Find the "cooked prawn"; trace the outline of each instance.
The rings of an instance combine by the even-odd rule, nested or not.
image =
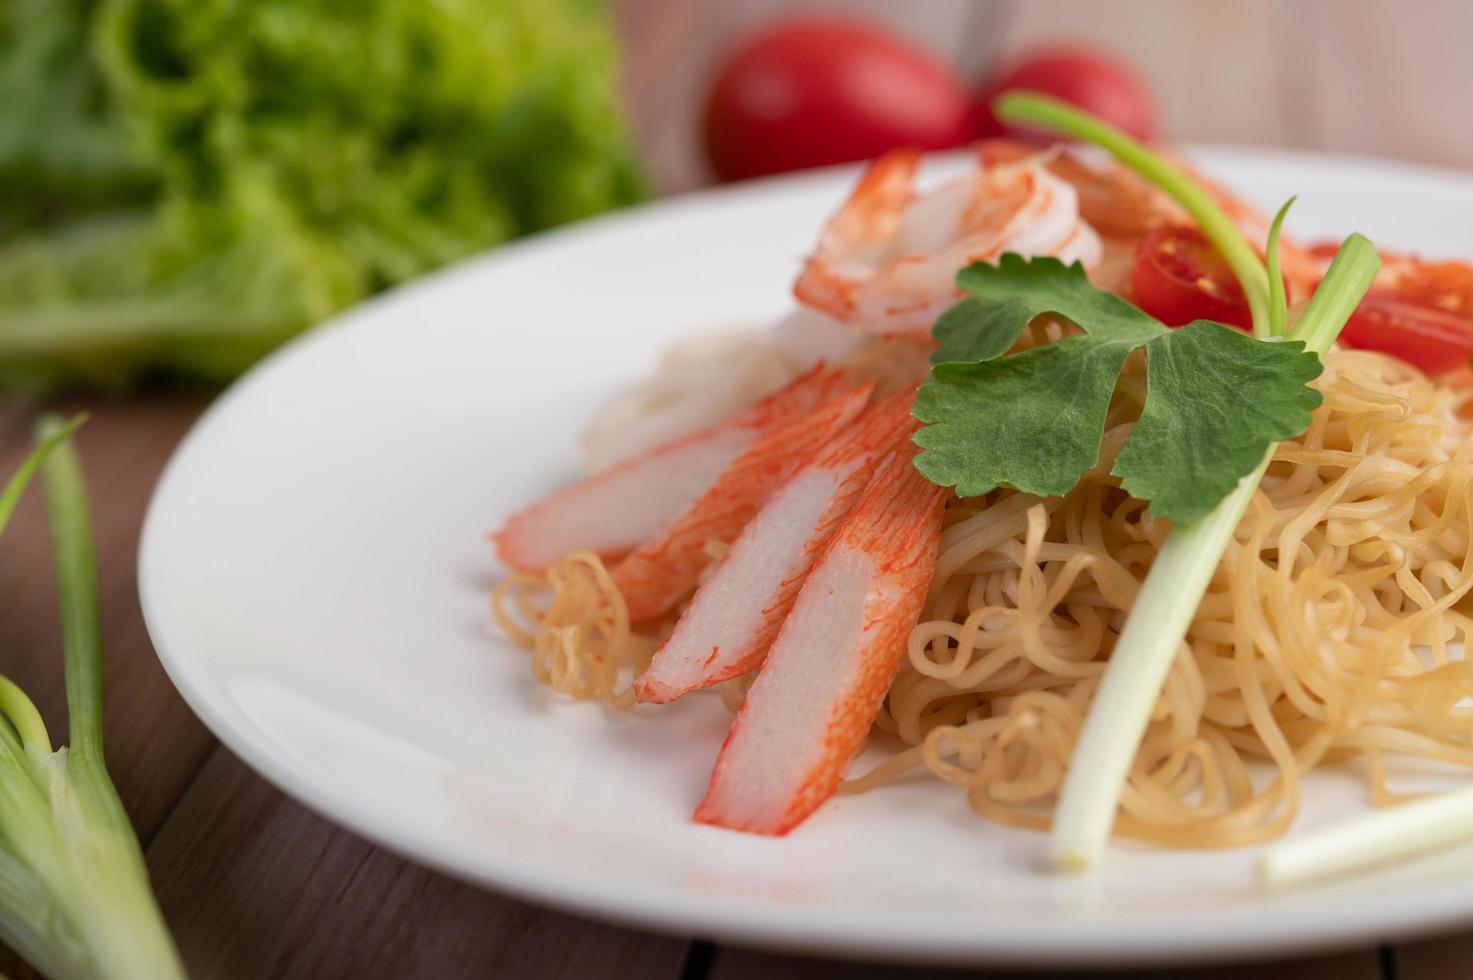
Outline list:
[[[914,149],[894,151],[876,160],[826,228],[793,288],[799,301],[869,333],[898,334],[928,331],[938,316],[960,297],[953,280],[958,269],[977,261],[991,261],[1007,251],[1029,256],[1055,255],[1067,262],[1081,261],[1088,267],[1098,262],[1101,250],[1099,236],[1080,216],[1075,188],[1049,173],[1039,158],[991,166],[979,155],[975,172],[919,195],[914,187],[922,154]]]
[[[1048,171],[1075,189],[1080,215],[1102,238],[1103,256],[1098,268],[1091,269],[1091,279],[1097,287],[1128,294],[1129,269],[1138,243],[1148,230],[1163,224],[1192,224],[1190,216],[1173,199],[1129,169],[1103,154],[1057,147],[1046,154]],[[1170,150],[1157,147],[1156,152],[1169,159],[1203,189],[1238,228],[1261,252],[1266,246],[1271,223],[1261,211],[1190,166],[1184,159]],[[1324,256],[1297,245],[1285,235],[1279,239],[1280,265],[1292,299],[1304,299],[1323,275],[1333,251]],[[995,165],[1015,163],[1040,155],[1036,148],[1014,140],[992,139],[977,144],[976,151],[985,163]]]
[[[979,142],[974,149],[985,166],[1013,164],[1042,156],[1049,172],[1074,188],[1081,217],[1103,237],[1137,239],[1153,226],[1183,220],[1183,212],[1171,198],[1127,168],[1107,157],[1086,157],[1062,147],[1041,155],[1037,147],[1014,140],[998,138]]]

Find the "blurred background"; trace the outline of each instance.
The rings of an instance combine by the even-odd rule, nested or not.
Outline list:
[[[1464,122],[1473,82],[1464,47],[1473,33],[1473,5],[1455,0],[823,0],[457,0],[211,0],[0,0],[0,391],[129,390],[161,378],[219,385],[304,328],[378,291],[513,237],[662,194],[690,191],[711,183],[871,156],[903,142],[938,148],[1005,133],[984,112],[988,92],[1033,86],[1080,103],[1146,139],[1252,144],[1371,154],[1473,169],[1473,132]]]
[[[714,60],[725,47],[775,17],[804,10],[839,11],[871,19],[923,46],[953,66],[964,79],[976,84],[1002,61],[1055,42],[1077,42],[1116,55],[1140,75],[1157,104],[1160,136],[1169,140],[1282,146],[1394,157],[1473,169],[1473,129],[1466,123],[1473,104],[1473,70],[1466,53],[1473,36],[1473,5],[1456,0],[915,0],[901,4],[879,0],[745,0],[720,4],[709,0],[614,0],[612,7],[624,47],[625,83],[641,147],[658,187],[675,190],[697,186],[707,179],[691,122],[698,115]]]

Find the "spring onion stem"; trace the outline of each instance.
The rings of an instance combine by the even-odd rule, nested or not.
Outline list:
[[[1066,870],[1087,870],[1096,864],[1105,847],[1131,765],[1172,662],[1205,591],[1272,458],[1274,447],[1270,447],[1263,461],[1206,518],[1173,528],[1144,582],[1112,655],[1070,761],[1055,818],[1053,853],[1057,866]],[[1355,233],[1344,242],[1314,298],[1308,304],[1291,339],[1301,340],[1319,356],[1326,352],[1379,269],[1379,258],[1368,240]]]
[[[48,734],[41,716],[34,704],[16,684],[0,674],[0,713],[14,728],[21,742],[26,748],[35,748],[49,754],[52,750]]]
[[[52,534],[52,546],[63,636],[63,654],[70,725],[70,746],[45,758],[50,778],[49,821],[58,856],[28,863],[34,870],[49,869],[47,881],[89,953],[90,969],[79,975],[98,978],[150,977],[165,980],[185,975],[151,890],[141,848],[104,764],[102,719],[103,664],[95,555],[85,485],[76,451],[60,434],[66,428],[59,419],[44,417],[37,428],[43,445],[55,443],[41,467]]]
[[[1000,95],[991,105],[996,116],[1005,121],[1043,128],[1074,139],[1094,144],[1113,154],[1119,161],[1171,196],[1186,210],[1227,263],[1242,286],[1251,314],[1255,338],[1270,338],[1270,285],[1268,276],[1256,253],[1227,215],[1207,193],[1180,170],[1121,131],[1060,100],[1020,90]]]
[[[1289,339],[1304,342],[1307,349],[1323,356],[1334,342],[1349,317],[1366,292],[1379,269],[1380,261],[1373,244],[1361,234],[1352,234],[1344,242],[1334,258],[1324,278],[1314,292]]]
[[[0,839],[0,908],[5,911],[0,917],[0,939],[44,976],[52,978],[83,977],[87,968],[84,952],[73,944],[57,943],[54,938],[58,923],[65,921],[66,916],[42,881],[4,841]]]
[[[1053,846],[1055,863],[1062,870],[1078,871],[1091,869],[1105,848],[1127,776],[1171,664],[1224,551],[1253,496],[1272,456],[1272,450],[1207,517],[1173,530],[1157,556],[1120,635],[1069,764],[1055,820]]]
[[[1281,337],[1287,334],[1287,303],[1284,284],[1280,268],[1279,241],[1282,227],[1288,212],[1297,198],[1291,196],[1280,209],[1273,220],[1266,244],[1265,260],[1269,289],[1269,336]]]
[[[102,753],[102,711],[103,665],[95,555],[85,487],[75,449],[65,441],[65,425],[49,415],[38,423],[38,436],[43,444],[56,443],[43,462],[44,485],[52,529],[52,547],[61,617],[66,688],[70,727],[69,751],[74,755],[94,756],[100,761]]]
[[[4,530],[9,518],[30,480],[40,468],[47,455],[70,436],[88,418],[83,414],[79,414],[65,423],[54,427],[41,444],[22,464],[18,470],[0,491],[0,534]]]
[[[1061,870],[1086,870],[1096,865],[1106,845],[1131,766],[1172,663],[1211,579],[1271,460],[1275,447],[1270,445],[1262,461],[1204,519],[1172,529],[1138,595],[1109,662],[1072,755],[1056,811],[1053,842],[1054,861]],[[1250,307],[1255,337],[1265,340],[1284,336],[1288,316],[1277,256],[1278,233],[1289,205],[1279,211],[1270,233],[1267,269],[1229,217],[1186,174],[1120,131],[1058,100],[1016,91],[999,97],[992,105],[1000,119],[1039,127],[1099,146],[1177,200],[1188,211],[1237,276]],[[1290,337],[1321,356],[1329,349],[1380,266],[1376,251],[1365,238],[1354,234],[1346,240]]]
[[[1473,789],[1465,789],[1407,803],[1386,810],[1362,815],[1300,839],[1286,841],[1267,850],[1259,861],[1259,880],[1268,888],[1282,888],[1358,871],[1473,839]]]

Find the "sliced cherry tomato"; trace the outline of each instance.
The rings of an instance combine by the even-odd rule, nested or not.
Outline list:
[[[704,139],[708,159],[718,178],[731,180],[869,158],[906,144],[934,150],[958,145],[967,138],[967,94],[961,80],[943,62],[875,26],[849,18],[811,16],[775,24],[737,46],[719,71],[705,110]]]
[[[1145,311],[1170,326],[1180,326],[1198,319],[1207,319],[1249,330],[1252,326],[1250,309],[1241,287],[1230,268],[1202,233],[1193,226],[1173,225],[1154,228],[1144,236],[1137,249],[1130,276],[1136,303]]]
[[[1129,67],[1103,52],[1075,46],[1057,46],[1034,51],[1023,58],[1004,65],[1002,71],[992,76],[979,92],[973,106],[973,132],[979,138],[1009,135],[1035,142],[1052,143],[1057,138],[1031,130],[1005,127],[991,112],[990,103],[998,94],[1015,89],[1028,90],[1052,96],[1077,106],[1117,126],[1136,138],[1149,141],[1156,136],[1155,108],[1148,87]]]
[[[1461,261],[1428,261],[1413,259],[1400,259],[1382,254],[1383,269],[1394,262],[1405,267],[1396,278],[1394,289],[1399,299],[1466,317],[1473,316],[1473,266]]]
[[[1473,357],[1473,321],[1447,310],[1409,300],[1390,290],[1373,289],[1362,300],[1347,322],[1339,338],[1347,346],[1384,352],[1403,360],[1429,374],[1440,374],[1466,366]]]

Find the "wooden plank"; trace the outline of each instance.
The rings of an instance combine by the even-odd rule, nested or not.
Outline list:
[[[174,929],[191,976],[197,979],[256,977],[291,978],[352,977],[356,980],[455,977],[580,978],[584,977],[671,978],[679,976],[688,943],[594,923],[516,902],[413,866],[334,827],[269,787],[221,747],[216,749],[148,851],[162,907]]]
[[[1000,26],[1011,7],[1009,3],[978,5],[966,0],[931,0],[921,8],[881,0],[751,0],[738,4],[703,3],[698,0],[613,0],[612,9],[623,45],[625,69],[624,87],[642,154],[657,187],[666,192],[689,190],[711,182],[701,154],[699,116],[722,52],[765,20],[815,10],[862,16],[885,24],[967,70],[989,59],[1001,35]]]
[[[1461,980],[1469,976],[1473,955],[1473,933],[1464,933],[1401,944],[1392,952],[1391,976],[1396,980]]]
[[[1368,0],[1318,0],[1295,9],[1302,22],[1300,34],[1317,47],[1322,83],[1325,146],[1338,150],[1473,168],[1473,129],[1465,124],[1467,106],[1473,101],[1473,64],[1466,56],[1467,39],[1473,35],[1473,5],[1446,0],[1399,0],[1395,5]]]
[[[1282,85],[1285,73],[1301,62],[1294,45],[1306,43],[1290,6],[1273,0],[1183,0],[1167,5],[1155,0],[1119,0],[1107,4],[1086,0],[1033,0],[1019,5],[1008,24],[1004,41],[1007,51],[1017,53],[1053,40],[1077,41],[1117,53],[1144,75],[1157,100],[1164,138],[1173,141],[1235,142],[1293,146],[1312,145],[1316,136],[1307,123],[1310,93],[1302,81],[1292,88]]]
[[[1081,976],[1080,971],[966,970],[897,967],[880,964],[864,964],[763,953],[722,948],[716,952],[709,980],[959,980],[964,977],[976,980],[1065,980]],[[1314,958],[1202,968],[1171,968],[1111,974],[1121,980],[1232,980],[1248,976],[1258,980],[1382,980],[1382,971],[1375,951]]]

